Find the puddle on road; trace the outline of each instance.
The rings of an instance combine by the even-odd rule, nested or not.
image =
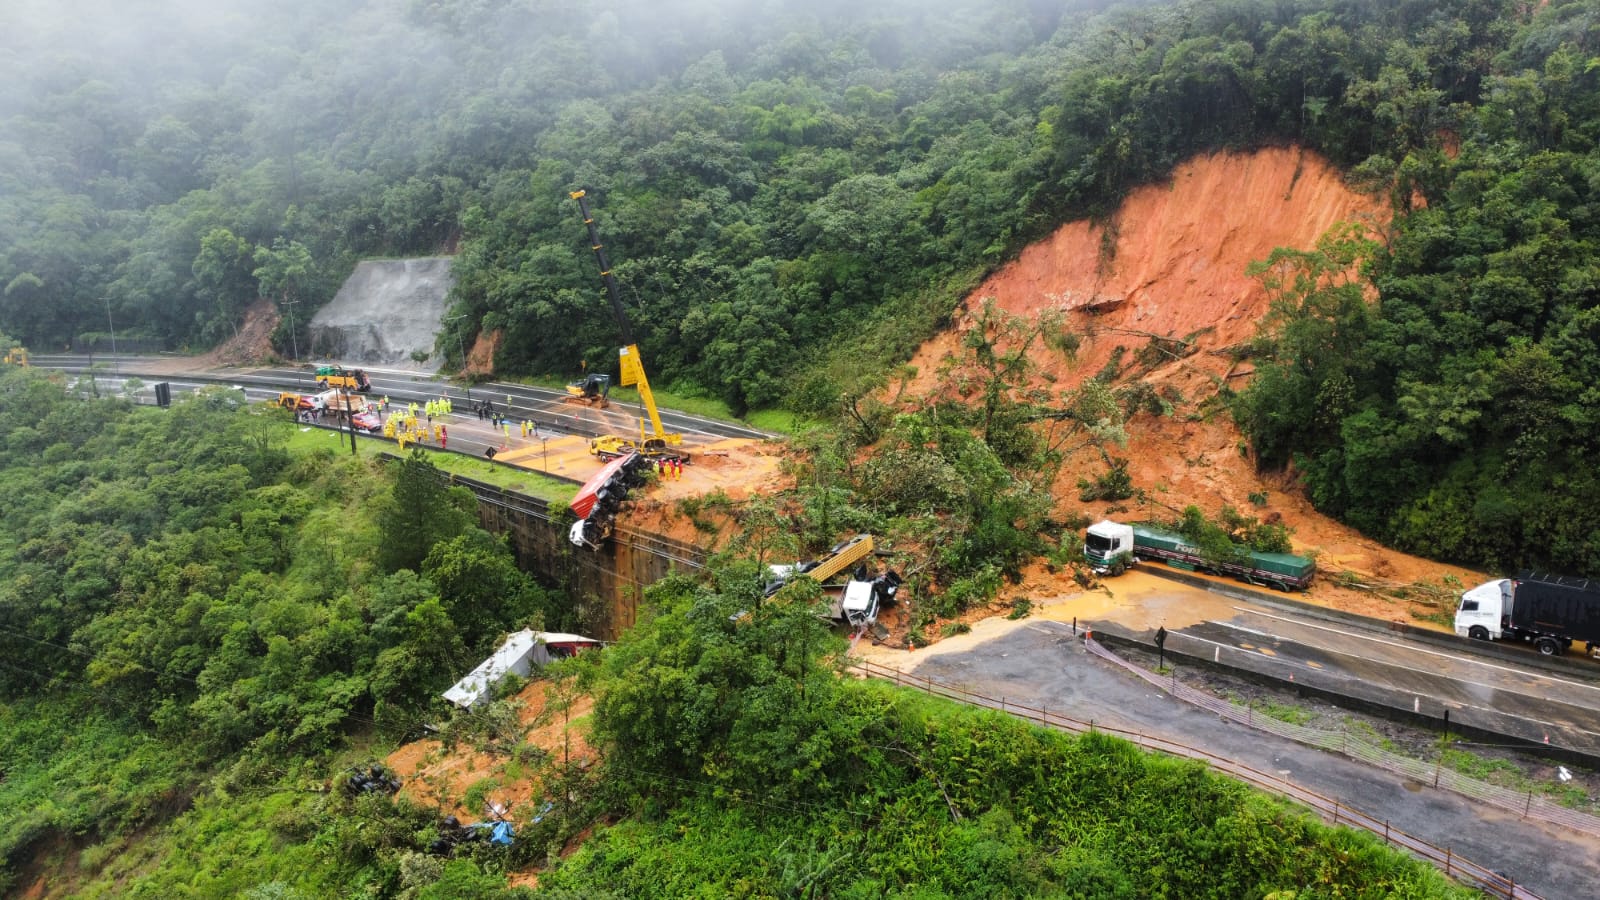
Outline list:
[[[1203,592],[1188,586],[1141,572],[1136,569],[1105,581],[1102,590],[1078,593],[1068,579],[1062,579],[1063,592],[1054,596],[1034,596],[1035,616],[1058,621],[1085,620],[1113,621],[1135,631],[1153,631],[1161,625],[1169,629],[1185,627],[1212,619],[1229,620],[1237,614],[1232,608],[1237,601]]]
[[[1401,783],[1404,789],[1410,792],[1417,793],[1421,792],[1423,789],[1423,785],[1417,782],[1407,779],[1401,781]]]

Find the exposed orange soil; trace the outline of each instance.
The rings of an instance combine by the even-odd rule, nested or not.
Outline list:
[[[270,364],[276,357],[270,341],[271,334],[282,317],[270,298],[260,298],[246,309],[244,320],[234,336],[210,352],[196,359],[195,363],[203,367],[253,366]]]
[[[651,491],[651,498],[667,501],[707,494],[720,489],[732,500],[737,501],[774,490],[781,481],[782,447],[771,442],[732,438],[694,447],[691,451],[692,462],[683,468],[679,477],[661,480]]]
[[[1381,201],[1356,194],[1345,185],[1339,173],[1318,156],[1299,149],[1275,148],[1248,154],[1224,153],[1194,159],[1176,169],[1169,181],[1133,191],[1111,220],[1113,252],[1102,254],[1107,228],[1085,220],[1066,224],[985,281],[965,301],[955,327],[924,346],[911,362],[920,372],[911,389],[925,392],[935,387],[939,362],[953,353],[986,297],[1008,313],[1033,317],[1051,309],[1066,314],[1068,327],[1086,337],[1074,363],[1043,366],[1063,386],[1074,386],[1098,372],[1120,346],[1134,351],[1148,343],[1147,333],[1181,340],[1200,331],[1199,346],[1209,351],[1250,341],[1269,302],[1259,282],[1246,274],[1246,267],[1282,246],[1309,250],[1332,225],[1349,220],[1378,225],[1389,217]],[[1220,375],[1227,367],[1226,359],[1201,357],[1190,362]]]
[[[467,354],[466,366],[463,374],[470,377],[491,377],[494,373],[494,356],[503,337],[503,331],[496,330],[491,332],[480,332]]]
[[[1312,510],[1290,473],[1257,473],[1227,413],[1201,409],[1224,382],[1237,390],[1248,382],[1249,366],[1238,366],[1224,350],[1251,341],[1270,304],[1264,288],[1245,268],[1278,247],[1312,249],[1323,232],[1346,220],[1379,228],[1389,217],[1381,200],[1355,194],[1327,162],[1301,149],[1275,148],[1248,154],[1222,153],[1186,162],[1166,183],[1139,188],[1118,209],[1110,228],[1084,221],[1069,223],[990,277],[966,299],[953,327],[917,352],[904,394],[910,404],[963,391],[961,341],[987,299],[1006,312],[1030,319],[1055,311],[1082,341],[1073,359],[1040,347],[1030,353],[1038,370],[1031,387],[1064,391],[1080,386],[1123,351],[1118,387],[1141,379],[1176,399],[1172,416],[1139,413],[1128,423],[1129,445],[1109,452],[1129,459],[1133,483],[1148,499],[1117,504],[1079,502],[1077,482],[1106,470],[1096,449],[1071,456],[1053,487],[1059,516],[1168,519],[1191,503],[1214,515],[1223,505],[1291,527],[1297,552],[1315,552],[1324,574],[1307,599],[1378,618],[1405,620],[1435,610],[1368,592],[1334,587],[1331,573],[1348,572],[1361,583],[1390,586],[1455,577],[1470,587],[1479,575],[1395,552]],[[1040,565],[1002,599],[1077,589]],[[1136,363],[1135,356],[1154,336],[1192,343],[1193,352]],[[1265,506],[1252,504],[1250,495],[1267,495]]]
[[[405,780],[400,794],[418,803],[439,808],[442,815],[455,815],[463,824],[485,820],[486,810],[466,808],[463,801],[468,788],[485,778],[497,778],[501,785],[486,794],[486,802],[496,802],[509,811],[505,818],[515,823],[535,815],[540,802],[541,783],[527,771],[517,778],[507,777],[505,769],[512,759],[505,755],[492,755],[461,744],[451,750],[437,740],[430,739],[409,743],[390,754],[384,762]],[[578,698],[566,715],[554,710],[546,716],[548,682],[531,682],[514,698],[521,706],[517,717],[522,726],[522,742],[539,747],[559,763],[567,755],[584,765],[595,755],[584,737],[594,700],[588,697]]]

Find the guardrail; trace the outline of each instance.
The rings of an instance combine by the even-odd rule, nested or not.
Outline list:
[[[1141,748],[1199,761],[1259,788],[1306,805],[1336,825],[1360,828],[1382,838],[1387,845],[1397,847],[1440,868],[1447,876],[1478,887],[1495,896],[1515,900],[1540,900],[1539,896],[1493,870],[1456,855],[1450,848],[1441,848],[1352,807],[1287,780],[1224,757],[1160,737],[1098,725],[1054,712],[972,692],[954,685],[866,661],[852,661],[847,668],[866,675],[964,704],[991,709],[1057,730],[1075,733],[1094,731],[1120,736]],[[1086,646],[1099,647],[1092,640],[1086,638]]]
[[[1285,593],[1256,590],[1236,583],[1216,581],[1201,575],[1159,564],[1138,567],[1142,573],[1183,584],[1233,599],[1292,611],[1298,614],[1380,633],[1401,635],[1410,640],[1429,644],[1444,650],[1503,660],[1521,666],[1593,682],[1600,682],[1600,666],[1566,657],[1548,658],[1514,643],[1467,640],[1450,632],[1438,631],[1408,622],[1370,617],[1298,599]]]
[[[1474,779],[1436,763],[1432,764],[1391,752],[1348,733],[1298,725],[1255,713],[1251,706],[1242,707],[1177,681],[1175,674],[1169,678],[1149,671],[1116,655],[1092,639],[1085,641],[1089,652],[1124,669],[1177,698],[1229,720],[1309,746],[1343,755],[1403,776],[1419,783],[1445,789],[1516,814],[1521,818],[1545,822],[1600,837],[1600,818],[1535,796],[1534,790],[1518,791]]]

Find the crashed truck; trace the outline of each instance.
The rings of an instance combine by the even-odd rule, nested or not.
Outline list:
[[[874,541],[870,534],[859,534],[834,546],[819,559],[791,564],[775,564],[768,567],[769,579],[763,593],[770,598],[796,577],[804,575],[824,585],[841,572],[852,570],[851,577],[829,608],[826,618],[846,623],[858,629],[874,624],[882,605],[895,599],[902,578],[893,569],[873,576],[864,561],[874,552]]]
[[[569,531],[569,539],[574,545],[597,550],[612,534],[616,513],[629,494],[648,483],[646,472],[653,466],[652,462],[637,452],[631,452],[611,460],[580,488],[570,506],[577,519]]]
[[[495,652],[443,694],[444,699],[467,710],[488,703],[495,685],[509,675],[529,676],[535,666],[543,666],[554,660],[569,658],[583,651],[601,647],[603,642],[584,636],[564,633],[542,632],[525,629],[509,635]]]

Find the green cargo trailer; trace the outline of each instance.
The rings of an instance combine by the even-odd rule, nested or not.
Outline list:
[[[1178,568],[1214,572],[1233,576],[1254,584],[1273,586],[1285,591],[1303,589],[1312,582],[1315,572],[1315,562],[1308,558],[1289,554],[1256,552],[1238,548],[1238,557],[1230,560],[1207,559],[1198,548],[1176,533],[1141,525],[1133,525],[1133,554],[1136,559],[1160,560]]]

